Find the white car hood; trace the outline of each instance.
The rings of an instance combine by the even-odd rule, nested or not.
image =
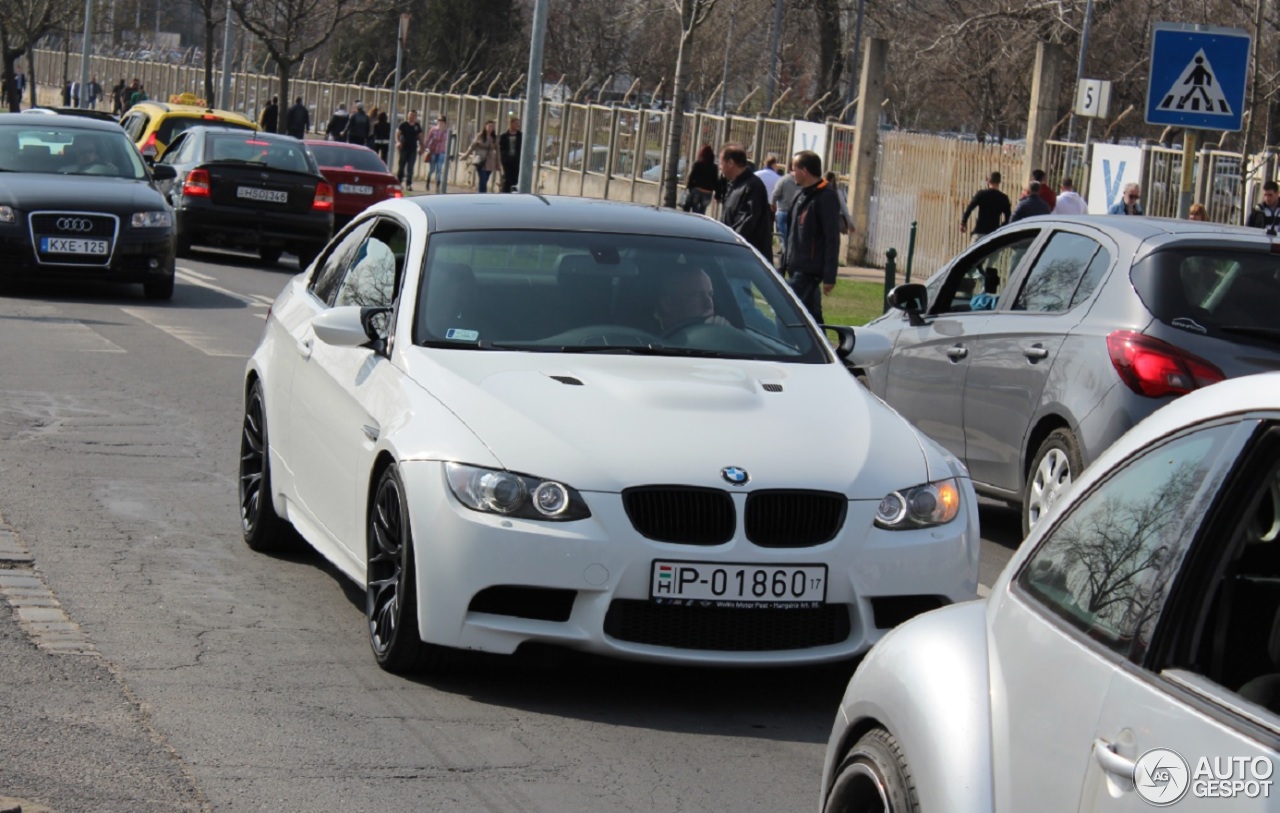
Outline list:
[[[752,361],[607,355],[575,355],[467,350],[454,351],[413,347],[404,353],[407,374],[460,418],[508,470],[560,480],[580,490],[616,492],[635,485],[674,484],[726,488],[721,470],[732,465],[748,471],[749,490],[771,488],[816,488],[842,493],[852,499],[881,499],[887,492],[928,481],[926,458],[915,430],[856,382],[839,364],[778,364]],[[416,450],[401,448],[401,455],[412,456]]]

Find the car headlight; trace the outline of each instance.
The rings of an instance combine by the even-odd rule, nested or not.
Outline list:
[[[172,224],[172,218],[171,213],[167,210],[161,211],[153,211],[137,212],[133,213],[131,220],[131,226],[137,228],[159,228],[170,227]]]
[[[10,206],[4,205],[0,205],[0,223],[14,223],[17,219],[14,209]]]
[[[954,519],[958,513],[961,499],[960,490],[954,478],[894,491],[882,498],[876,512],[875,525],[890,530],[906,530],[929,527],[944,524]]]
[[[580,494],[563,483],[496,469],[491,469],[450,462],[446,466],[446,477],[453,494],[462,504],[476,511],[536,520],[567,521],[588,518],[590,512]]]

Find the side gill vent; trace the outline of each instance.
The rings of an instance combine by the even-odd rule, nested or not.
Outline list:
[[[552,375],[551,378],[563,384],[574,386],[583,386],[583,382],[576,377],[564,375]]]
[[[763,383],[762,386],[763,390],[767,392],[782,392],[783,388],[782,384],[776,383]]]

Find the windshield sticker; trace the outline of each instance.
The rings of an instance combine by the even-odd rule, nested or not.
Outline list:
[[[479,332],[475,330],[454,328],[449,328],[444,335],[447,340],[468,341],[478,341],[479,336]]]
[[[1173,327],[1179,328],[1203,334],[1207,334],[1207,328],[1199,324],[1191,318],[1184,317],[1180,317],[1173,320],[1171,323]]]

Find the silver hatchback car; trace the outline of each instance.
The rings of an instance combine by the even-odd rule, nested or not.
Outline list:
[[[982,601],[954,605],[916,617],[882,639],[855,671],[836,717],[826,753],[819,807],[825,813],[1023,813],[1120,813],[1178,804],[1178,810],[1259,813],[1280,810],[1280,470],[1280,373],[1229,380],[1189,395],[1158,411],[1110,447],[1040,522]]]
[[[923,284],[900,285],[888,297],[894,309],[867,326],[887,333],[894,346],[887,362],[855,371],[876,394],[966,463],[979,493],[1022,506],[1024,536],[1085,466],[1137,422],[1184,393],[1224,379],[1280,368],[1280,239],[1258,230],[1156,217],[1034,217],[1002,228],[963,252]]]

